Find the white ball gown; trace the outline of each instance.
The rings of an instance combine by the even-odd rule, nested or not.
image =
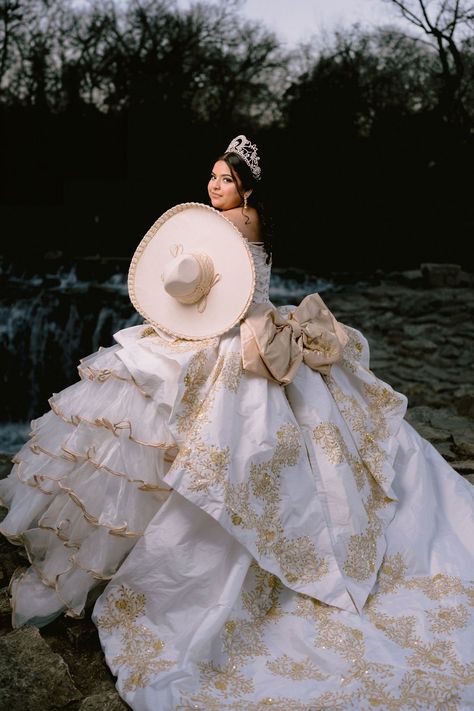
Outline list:
[[[89,591],[100,581],[109,581],[92,610],[108,665],[117,679],[118,692],[135,711],[165,711],[179,709],[254,711],[265,709],[311,711],[322,709],[474,709],[474,550],[473,489],[404,419],[407,399],[370,372],[367,342],[358,331],[344,326],[349,339],[341,360],[325,376],[302,363],[292,383],[286,387],[243,371],[239,327],[218,338],[193,343],[138,325],[115,334],[116,345],[99,351],[80,362],[80,381],[51,398],[51,411],[33,422],[32,438],[17,455],[11,476],[0,483],[0,494],[9,511],[0,529],[11,540],[25,544],[32,566],[12,581],[13,623],[44,625],[59,614],[81,616]],[[250,244],[257,275],[256,302],[267,302],[270,272],[261,244]]]

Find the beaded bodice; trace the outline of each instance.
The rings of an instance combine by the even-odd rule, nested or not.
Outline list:
[[[269,289],[271,270],[271,262],[266,264],[267,255],[262,242],[248,242],[255,266],[256,280],[256,284],[253,299],[253,303],[263,303],[269,301]]]

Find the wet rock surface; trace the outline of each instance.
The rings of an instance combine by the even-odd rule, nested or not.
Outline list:
[[[68,707],[71,703],[80,700],[81,693],[72,680],[67,663],[60,655],[54,652],[35,627],[26,626],[3,636],[0,640],[0,656],[2,660],[0,667],[0,708],[20,708],[24,711],[36,711],[36,709],[59,709]]]
[[[362,331],[368,340],[371,351],[371,368],[376,375],[408,398],[407,419],[421,435],[433,444],[447,461],[462,475],[474,475],[474,284],[464,276],[458,286],[426,286],[421,270],[415,280],[413,273],[397,275],[397,281],[387,280],[375,286],[359,286],[326,296],[325,301],[339,320]],[[437,285],[443,272],[440,267],[435,273]],[[452,280],[452,272],[446,268],[447,282]]]
[[[371,350],[371,367],[375,374],[408,397],[408,420],[422,436],[432,443],[457,472],[474,484],[474,285],[473,278],[448,265],[443,269],[426,264],[423,269],[388,276],[374,284],[348,285],[341,290],[324,294],[323,299],[339,320],[361,330],[368,339]],[[39,631],[29,626],[16,631],[11,628],[8,583],[15,569],[28,564],[24,550],[0,539],[0,709],[91,711],[123,711],[128,708],[115,691],[114,680],[104,661],[96,629],[90,619],[92,600],[83,620],[59,619]],[[0,476],[6,476],[10,468],[10,456],[0,454]]]

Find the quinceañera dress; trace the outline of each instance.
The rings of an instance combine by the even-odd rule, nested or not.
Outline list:
[[[13,474],[1,484],[0,494],[10,510],[2,526],[3,534],[25,545],[33,565],[12,583],[14,625],[47,623],[61,612],[77,617],[82,614],[88,592],[98,581],[109,580],[93,611],[108,665],[116,677],[119,693],[135,711],[190,709],[236,711],[346,709],[474,709],[473,490],[404,419],[407,399],[370,372],[367,341],[357,330],[338,324],[344,345],[340,359],[330,367],[313,368],[303,361],[287,386],[243,368],[241,329],[237,325],[221,336],[198,341],[181,340],[144,325],[128,328],[115,335],[116,344],[84,359],[79,368],[82,380],[51,398],[51,411],[34,422],[32,438],[16,456]],[[257,273],[253,309],[267,309],[270,271],[262,244],[249,244]],[[283,322],[293,306],[274,311]]]

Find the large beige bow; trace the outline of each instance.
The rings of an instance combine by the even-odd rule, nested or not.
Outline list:
[[[340,359],[348,338],[344,330],[328,309],[318,294],[310,294],[304,298],[299,306],[289,314],[287,319],[269,304],[253,304],[240,326],[243,366],[245,370],[285,385],[292,381],[302,361],[311,368],[323,374],[328,374],[333,363]]]

